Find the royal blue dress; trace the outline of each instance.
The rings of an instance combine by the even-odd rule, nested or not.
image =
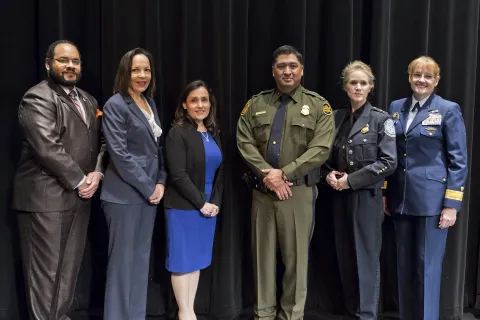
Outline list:
[[[216,223],[216,217],[206,217],[198,210],[182,210],[171,208],[165,208],[167,235],[167,244],[166,267],[170,272],[183,273],[187,273],[206,268],[211,264],[213,243]],[[207,196],[207,202],[209,201],[214,181],[216,171],[222,161],[222,155],[220,150],[210,133],[204,133],[202,135],[208,135],[209,142],[202,136],[205,152],[205,192]]]

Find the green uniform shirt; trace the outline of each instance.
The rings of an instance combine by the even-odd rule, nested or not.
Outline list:
[[[328,158],[335,134],[335,126],[331,108],[326,99],[314,92],[307,90],[300,85],[290,94],[291,98],[287,106],[281,141],[274,141],[270,143],[281,143],[280,154],[278,159],[280,168],[290,181],[304,176],[311,170],[322,165]],[[271,126],[280,101],[281,93],[273,89],[265,91],[253,96],[247,103],[242,111],[237,128],[237,145],[240,152],[249,167],[258,177],[265,176],[260,170],[273,168],[266,160]]]

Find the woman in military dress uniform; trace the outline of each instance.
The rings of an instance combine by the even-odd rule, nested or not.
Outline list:
[[[390,111],[394,120],[397,140],[398,166],[393,175],[388,178],[388,187],[386,191],[386,213],[392,215],[395,227],[397,247],[397,269],[398,273],[400,318],[404,320],[439,319],[439,305],[442,262],[445,249],[448,228],[455,224],[457,213],[460,209],[467,175],[467,162],[466,135],[461,109],[458,104],[444,99],[434,93],[440,79],[440,67],[431,57],[422,56],[412,61],[408,67],[409,80],[413,94],[409,97],[391,102]]]

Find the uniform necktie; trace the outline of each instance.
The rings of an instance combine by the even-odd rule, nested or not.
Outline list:
[[[417,102],[412,109],[411,112],[416,112],[416,111],[418,112],[420,108],[420,106],[419,102]]]
[[[281,145],[281,141],[287,105],[291,96],[285,94],[280,97],[281,101],[278,107],[276,112],[271,126],[271,130],[268,144],[267,153],[267,162],[275,168],[279,168],[278,158],[280,153]]]
[[[81,116],[82,119],[85,123],[85,120],[83,112],[82,107],[79,103],[76,97],[77,97],[77,94],[75,90],[71,90],[69,94],[68,95],[71,101],[73,102]]]

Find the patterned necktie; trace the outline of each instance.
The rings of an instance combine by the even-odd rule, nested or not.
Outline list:
[[[420,106],[419,102],[417,102],[412,109],[411,112],[418,112],[420,108]]]
[[[83,112],[82,107],[79,103],[76,97],[77,97],[77,94],[75,90],[71,90],[69,94],[68,95],[71,101],[73,102],[77,109],[80,114],[83,121],[86,122],[84,116]]]

